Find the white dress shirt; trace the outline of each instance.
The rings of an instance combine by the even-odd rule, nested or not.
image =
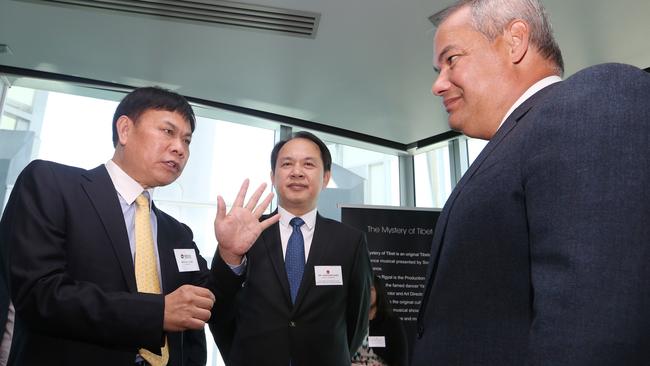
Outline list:
[[[561,77],[554,75],[540,80],[534,84],[529,88],[518,98],[505,115],[500,123],[499,128],[502,126],[506,119],[510,116],[512,112],[524,102],[536,93],[547,86],[562,81]]]
[[[301,231],[303,236],[304,242],[305,261],[307,260],[309,253],[314,233],[316,217],[317,217],[317,208],[299,217],[306,223],[301,226]],[[280,206],[278,206],[278,212],[280,215],[280,219],[279,224],[283,255],[283,259],[286,255],[286,250],[290,236],[293,231],[293,227],[290,224],[290,220],[297,216],[292,214]]]
[[[146,191],[149,197],[149,204],[151,208],[154,188],[144,190],[142,186],[125,172],[116,164],[110,159],[105,165],[113,184],[117,192],[125,222],[132,256],[133,263],[135,263],[135,214],[136,208],[135,199],[141,194]],[[154,249],[157,262],[157,267],[160,280],[161,279],[160,268],[160,264],[157,239],[157,222],[155,214],[151,209],[150,219],[154,244]]]

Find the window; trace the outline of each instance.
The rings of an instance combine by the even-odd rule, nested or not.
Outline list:
[[[481,139],[471,138],[466,138],[467,144],[468,156],[469,164],[473,163],[473,162],[487,144],[490,141]]]
[[[332,219],[340,220],[340,204],[363,204],[399,206],[400,202],[398,157],[394,155],[366,149],[332,141],[326,137],[318,136],[325,141],[332,156],[332,176],[327,187],[321,194],[319,198],[318,209],[321,214]]]
[[[2,115],[0,119],[0,130],[28,130],[30,121],[35,118],[39,118],[36,114],[40,111],[45,93],[28,88],[14,86],[6,89],[6,97]]]
[[[429,151],[414,155],[415,195],[417,207],[432,207],[439,208],[443,207],[452,190],[451,167],[448,141],[433,146]]]

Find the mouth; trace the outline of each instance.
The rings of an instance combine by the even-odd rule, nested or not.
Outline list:
[[[304,184],[296,183],[292,183],[288,185],[288,188],[292,190],[303,190],[308,188],[308,185]]]
[[[169,161],[165,161],[162,163],[172,170],[178,172],[180,169],[180,165],[178,162],[171,160],[167,160]]]
[[[445,98],[443,101],[443,105],[444,105],[447,112],[450,113],[452,108],[457,102],[461,100],[461,97],[459,96],[455,97],[453,97]]]

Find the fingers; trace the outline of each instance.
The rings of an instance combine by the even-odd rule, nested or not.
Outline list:
[[[242,184],[239,191],[233,204],[233,207],[243,207],[243,204],[249,184],[249,179],[245,179]]]
[[[273,192],[270,192],[261,204],[257,207],[253,213],[253,214],[255,218],[259,218],[266,210],[272,200],[273,196],[274,196]]]
[[[251,197],[248,202],[246,206],[246,208],[250,210],[250,211],[254,211],[253,210],[257,204],[258,201],[264,191],[266,187],[266,183],[262,183],[257,189]]]
[[[218,196],[217,199],[217,212],[216,219],[218,220],[222,220],[226,215],[226,207],[224,199],[220,196]]]
[[[189,287],[197,296],[208,299],[213,303],[215,301],[215,297],[214,295],[209,289],[197,286],[189,285],[184,285],[185,287]],[[211,308],[212,304],[210,304]]]
[[[204,321],[197,319],[188,319],[188,321],[186,322],[183,330],[199,330],[204,328],[206,321]]]
[[[215,300],[214,296],[210,290],[201,287],[190,285],[183,285],[171,293],[165,296],[165,304],[164,329],[168,331],[180,331],[188,329],[201,329],[211,316],[211,310]]]
[[[276,214],[262,221],[260,224],[262,228],[262,230],[264,230],[270,226],[276,223],[280,220],[280,216],[277,212]]]

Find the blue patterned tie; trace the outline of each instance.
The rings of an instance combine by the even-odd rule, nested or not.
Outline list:
[[[290,221],[290,225],[293,227],[293,231],[288,241],[285,258],[285,266],[289,282],[292,301],[292,303],[295,303],[296,298],[304,270],[305,262],[304,239],[300,227],[305,223],[300,217],[295,217]]]

